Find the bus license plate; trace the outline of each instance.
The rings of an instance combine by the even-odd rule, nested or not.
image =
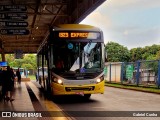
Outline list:
[[[84,96],[84,92],[76,92],[76,94]]]

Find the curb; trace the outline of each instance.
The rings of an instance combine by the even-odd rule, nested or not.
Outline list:
[[[110,87],[122,89],[124,89],[136,91],[148,93],[159,94],[160,94],[160,93],[148,91],[143,90],[139,90],[131,88],[128,88],[118,87],[106,85],[104,86]]]

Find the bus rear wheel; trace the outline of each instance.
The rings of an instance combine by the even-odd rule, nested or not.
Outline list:
[[[84,98],[87,99],[89,99],[91,96],[91,94],[84,94]]]

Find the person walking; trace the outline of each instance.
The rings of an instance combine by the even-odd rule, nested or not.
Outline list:
[[[15,74],[13,68],[10,68],[12,76],[12,81],[13,79],[12,83],[13,81],[13,87],[14,87],[16,75]]]
[[[20,69],[18,67],[18,70],[16,72],[16,77],[17,75],[19,85],[21,85],[21,78]]]

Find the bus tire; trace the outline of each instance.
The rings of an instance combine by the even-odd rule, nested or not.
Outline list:
[[[84,98],[87,99],[89,99],[91,96],[91,94],[84,94]]]

